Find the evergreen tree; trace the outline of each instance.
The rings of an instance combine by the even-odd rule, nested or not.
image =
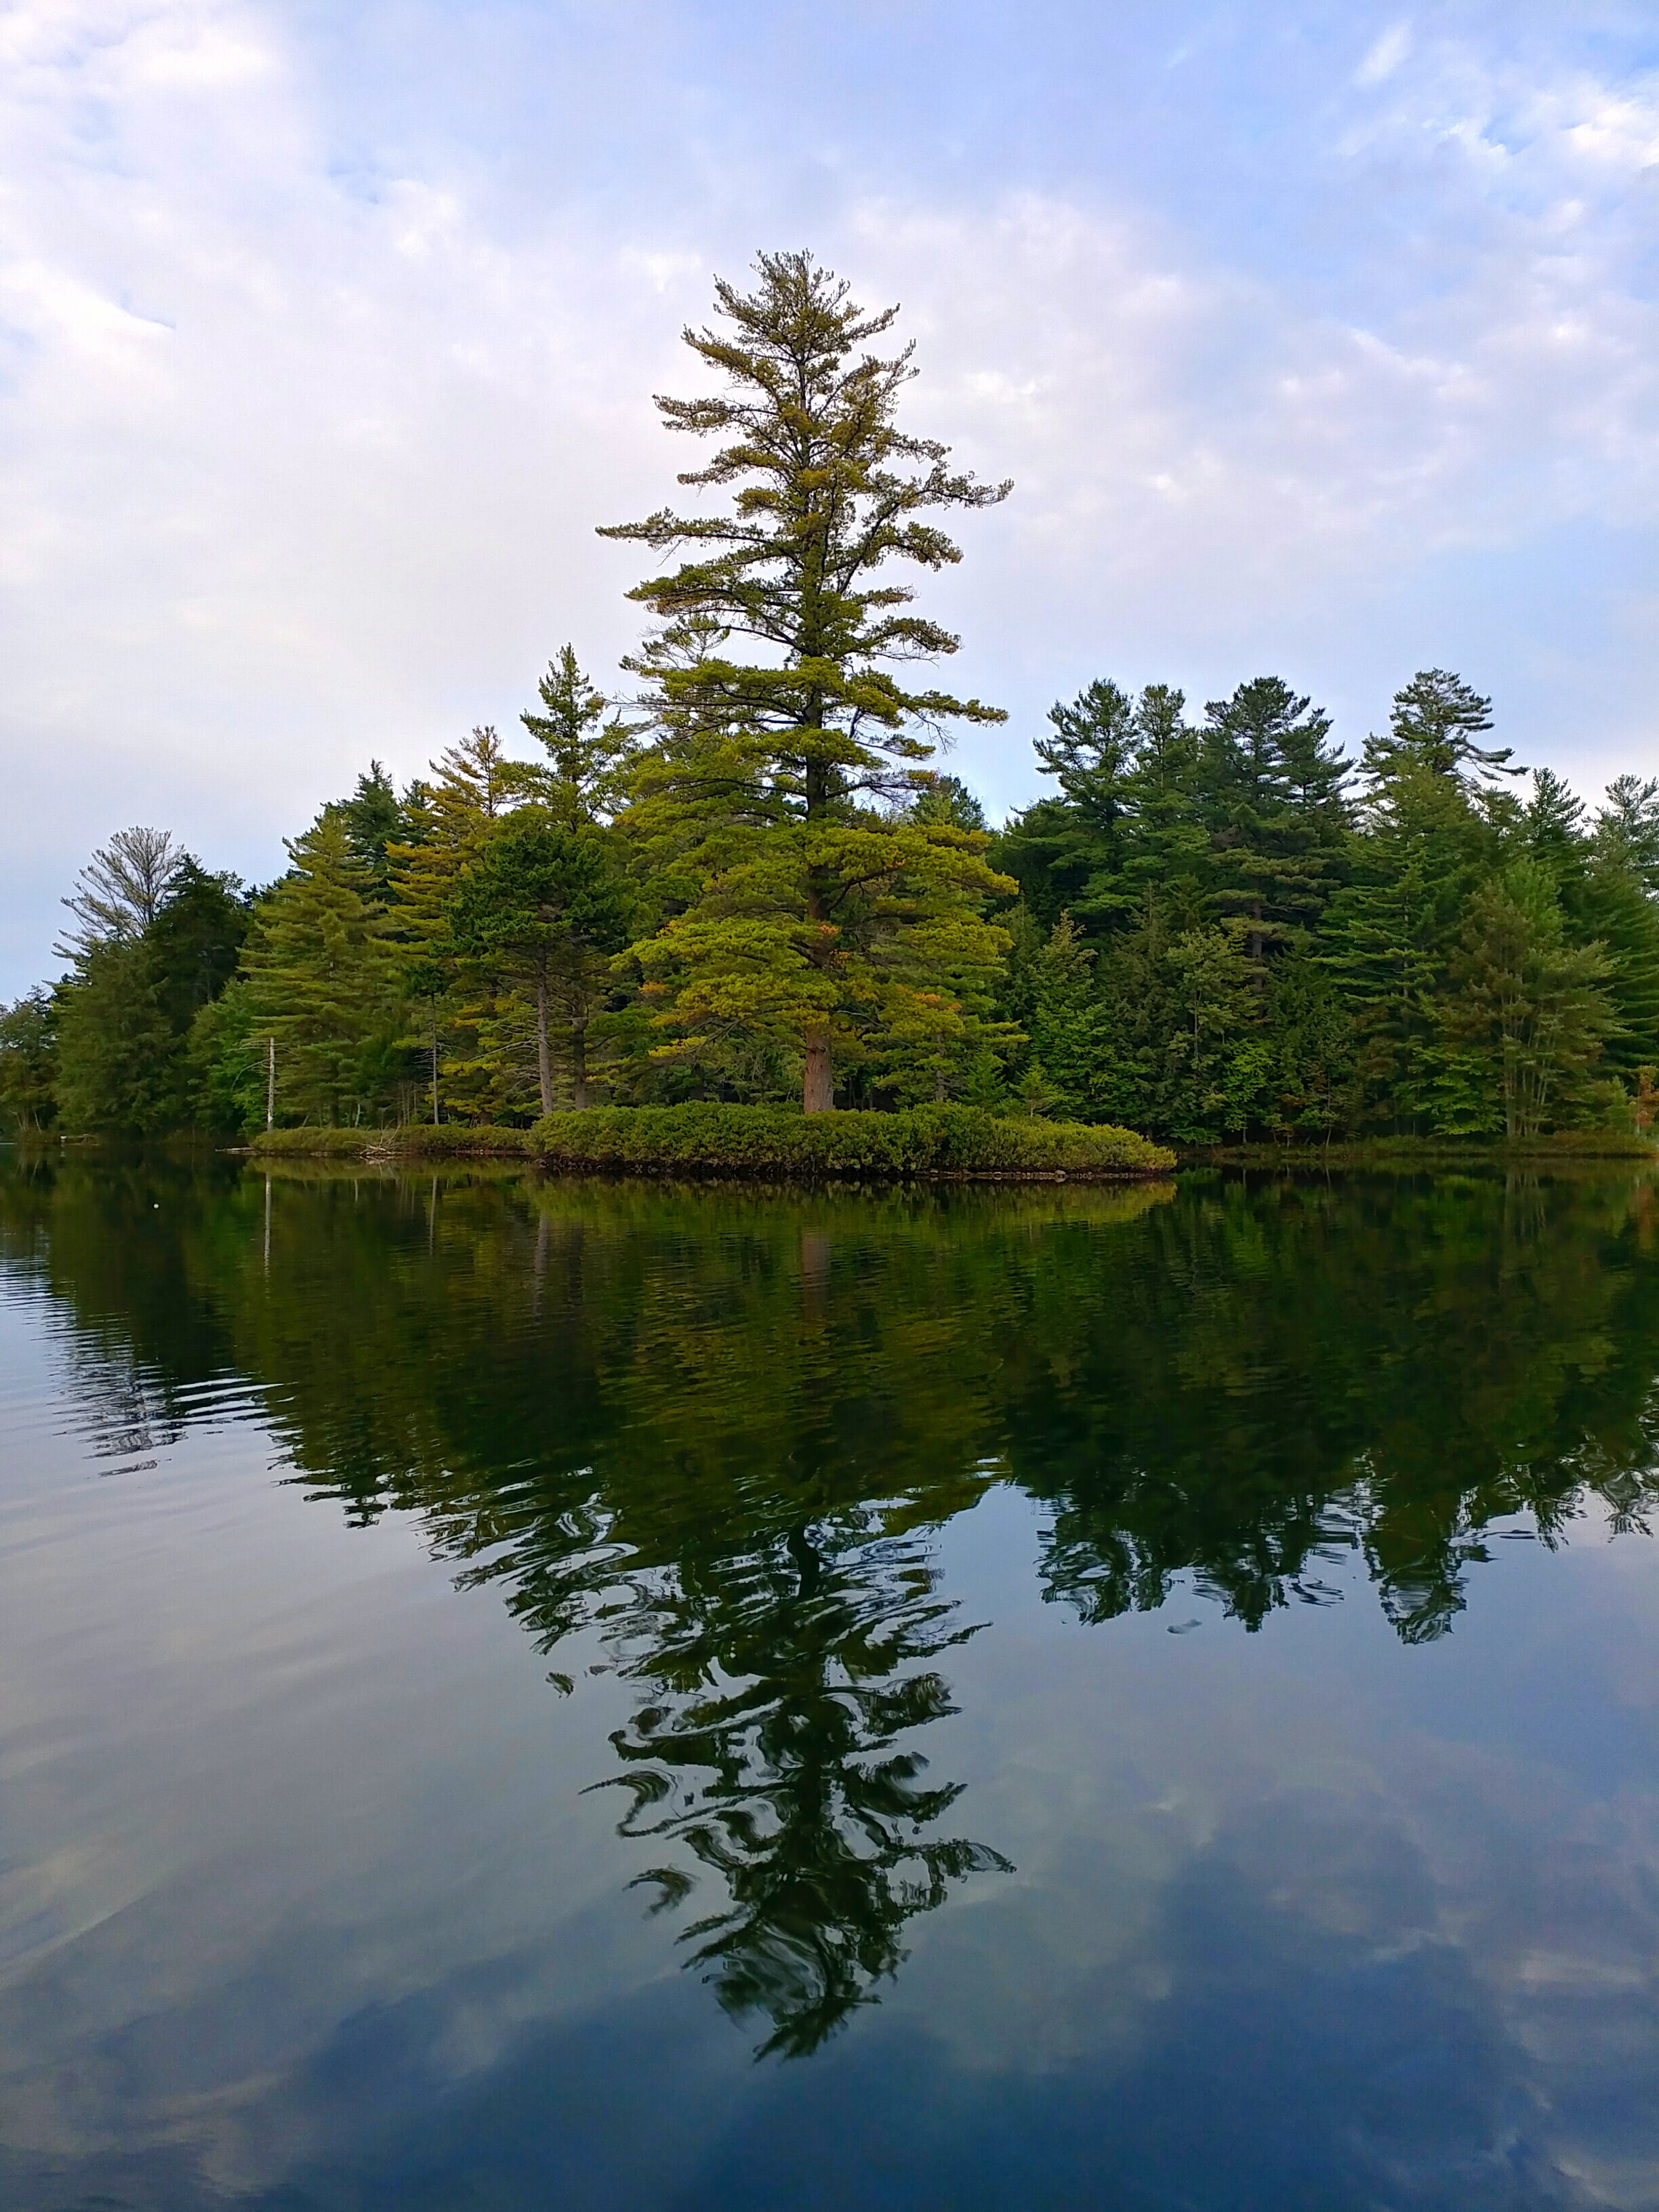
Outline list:
[[[75,1132],[155,1135],[176,1127],[185,1119],[185,1102],[180,1039],[169,1016],[166,977],[153,945],[143,935],[95,943],[82,956],[76,975],[59,987],[57,1092],[60,1120]]]
[[[263,1127],[268,1105],[269,1032],[260,1033],[250,980],[239,975],[216,998],[201,1006],[191,1022],[185,1048],[191,1120],[198,1127],[222,1135],[237,1135]]]
[[[537,782],[537,797],[550,813],[568,829],[611,818],[625,790],[627,771],[638,733],[614,714],[606,718],[607,702],[580,669],[572,645],[566,643],[538,684],[543,713],[525,713],[520,718],[526,728],[546,750],[550,765]]]
[[[79,927],[52,949],[58,957],[79,962],[97,945],[139,937],[155,919],[183,857],[169,833],[142,826],[118,831],[81,871],[76,892],[61,902],[75,916]]]
[[[0,1129],[14,1134],[50,1127],[56,1115],[58,1011],[52,994],[39,986],[0,1012]]]
[[[1455,988],[1443,1015],[1449,1033],[1482,1048],[1493,1063],[1506,1135],[1512,1139],[1531,1138],[1571,1103],[1574,1092],[1618,1023],[1607,988],[1612,966],[1601,945],[1573,946],[1567,942],[1565,921],[1550,872],[1535,860],[1517,861],[1476,891],[1452,975]]]
[[[252,918],[237,877],[206,872],[187,854],[174,870],[167,893],[145,933],[159,963],[164,1000],[175,1032],[182,1036],[199,1009],[218,997],[234,975]]]
[[[1127,795],[1133,816],[1134,835],[1125,864],[1125,875],[1138,908],[1148,890],[1180,883],[1194,884],[1209,880],[1211,839],[1200,793],[1202,757],[1200,735],[1185,720],[1185,695],[1177,688],[1156,683],[1145,688],[1137,704],[1135,720],[1136,757]]]
[[[1419,672],[1395,696],[1388,737],[1369,736],[1364,746],[1364,769],[1372,781],[1384,785],[1413,766],[1472,787],[1504,776],[1525,774],[1523,768],[1511,765],[1512,748],[1484,748],[1474,741],[1492,729],[1492,703],[1453,672],[1437,669]]]
[[[1085,942],[1076,921],[1064,915],[1031,963],[1030,1003],[1025,1025],[1030,1042],[1030,1068],[1038,1069],[1053,1091],[1052,1111],[1067,1119],[1093,1120],[1097,1117],[1098,1072],[1103,1055],[1103,1012],[1094,973],[1096,955]]]
[[[339,811],[330,806],[301,837],[288,843],[291,868],[263,900],[244,959],[257,1033],[276,1040],[278,1109],[333,1124],[376,1107],[395,1046],[395,975],[384,911],[368,866],[352,852]]]
[[[77,1129],[155,1135],[181,1126],[191,1119],[192,1098],[186,1039],[196,1013],[222,990],[234,970],[249,919],[234,878],[206,873],[191,856],[168,852],[166,890],[141,927],[138,905],[103,939],[89,939],[73,975],[58,988],[58,1097],[64,1118]]]
[[[336,805],[344,828],[349,848],[364,869],[378,896],[386,896],[390,886],[393,864],[389,857],[390,848],[411,842],[417,825],[421,792],[416,786],[401,801],[386,770],[376,759],[357,780],[352,797]]]
[[[537,1081],[541,1112],[552,1113],[555,1103],[550,1015],[559,1010],[567,1042],[573,1107],[584,1109],[589,1103],[586,1037],[590,1024],[606,992],[610,959],[626,943],[629,914],[626,889],[603,837],[592,827],[572,828],[535,810],[523,810],[495,830],[463,873],[447,913],[452,940],[462,955],[489,962],[533,993]]]
[[[1057,778],[1066,805],[1049,834],[1048,866],[1073,887],[1066,910],[1097,927],[1109,927],[1129,903],[1123,872],[1133,823],[1133,774],[1139,742],[1134,702],[1115,683],[1105,678],[1091,683],[1070,707],[1057,703],[1048,711],[1054,737],[1034,741],[1041,771]]]
[[[1328,745],[1329,719],[1276,677],[1242,684],[1228,701],[1209,702],[1203,757],[1212,826],[1213,904],[1237,938],[1261,988],[1265,987],[1267,955],[1312,926],[1334,889],[1333,871],[1343,850],[1347,822],[1342,795],[1346,766]]]
[[[1471,896],[1502,856],[1494,830],[1464,780],[1403,751],[1374,771],[1351,883],[1332,899],[1317,956],[1342,990],[1357,1021],[1355,1111],[1364,1121],[1425,1133],[1438,1129],[1450,1095],[1446,1086],[1449,1041],[1438,1009]]]
[[[974,833],[986,833],[988,826],[983,804],[960,778],[948,774],[922,772],[909,810],[912,819],[919,823],[941,823]]]
[[[1618,860],[1633,873],[1649,895],[1659,896],[1659,779],[1642,779],[1625,775],[1607,786],[1604,805],[1597,816],[1593,834],[1599,850]]]
[[[451,933],[449,910],[465,870],[482,850],[494,826],[525,799],[536,772],[530,765],[509,759],[494,727],[482,726],[443,753],[415,796],[409,842],[389,846],[396,950],[410,1009],[413,1046],[425,1061],[434,1121],[443,1108],[466,1117],[504,1118],[514,1091],[500,1040],[515,1026],[515,1009],[500,1004],[488,973],[473,964],[464,969]]]
[[[1001,934],[977,909],[1006,884],[985,863],[982,837],[899,811],[946,721],[1000,721],[1000,711],[939,691],[902,688],[890,665],[954,653],[957,639],[905,608],[912,593],[875,576],[893,558],[936,568],[960,556],[927,512],[994,504],[1006,491],[948,471],[945,447],[899,429],[896,409],[913,371],[909,348],[885,360],[866,349],[891,325],[896,309],[865,316],[841,283],[802,252],[761,256],[755,294],[719,283],[716,301],[732,331],[687,331],[686,343],[728,384],[724,396],[656,403],[670,428],[727,441],[684,483],[736,490],[734,513],[686,518],[665,511],[602,533],[695,556],[633,591],[665,627],[634,666],[648,678],[660,736],[635,782],[641,829],[698,887],[641,951],[665,1026],[681,1030],[680,1051],[695,1054],[735,1032],[772,1038],[799,1054],[805,1110],[831,1109],[836,1049],[862,1056],[896,1024],[924,1024],[968,1045],[951,973],[994,964]],[[748,659],[726,652],[732,637],[758,651]]]

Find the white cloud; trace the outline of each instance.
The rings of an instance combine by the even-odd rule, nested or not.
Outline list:
[[[1411,23],[1402,21],[1385,30],[1371,46],[1355,73],[1354,82],[1364,87],[1381,82],[1391,76],[1408,57],[1412,50],[1413,36]]]
[[[268,872],[283,831],[375,752],[405,774],[477,719],[510,722],[546,655],[568,635],[602,674],[636,635],[629,556],[591,531],[659,503],[689,456],[658,427],[648,395],[688,384],[678,325],[707,312],[710,270],[739,273],[753,246],[797,216],[744,191],[664,210],[656,196],[514,199],[485,167],[428,159],[336,173],[312,56],[294,47],[292,22],[246,0],[63,0],[1,18],[0,496],[4,509],[9,811],[1,832],[15,902],[9,991],[44,966],[55,896],[91,843],[125,820],[163,819],[206,851]],[[958,673],[972,690],[1028,708],[1103,666],[1212,683],[1301,654],[1327,691],[1372,684],[1378,605],[1437,561],[1503,550],[1581,520],[1646,532],[1659,521],[1659,325],[1638,277],[1645,232],[1621,210],[1650,140],[1651,87],[1500,82],[1450,48],[1410,47],[1389,33],[1365,64],[1388,89],[1334,171],[1434,159],[1458,248],[1415,285],[1363,287],[1361,315],[1270,267],[1229,263],[1121,193],[1008,189],[971,203],[897,184],[821,210],[814,240],[870,299],[902,298],[923,372],[912,410],[982,475],[1017,478],[1015,499],[963,527],[969,562],[927,591],[968,637]],[[967,760],[999,801],[1030,787],[1022,732]],[[1626,704],[1603,726],[1612,767],[1638,736]],[[1401,672],[1443,650],[1437,636],[1386,648]]]

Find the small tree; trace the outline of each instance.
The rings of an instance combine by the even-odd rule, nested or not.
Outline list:
[[[542,713],[526,712],[520,718],[525,728],[546,749],[550,766],[536,778],[537,794],[551,816],[568,829],[610,819],[622,796],[637,732],[613,713],[607,714],[608,702],[582,672],[571,644],[565,644],[538,684]]]
[[[533,993],[538,1094],[544,1115],[555,1109],[550,1010],[560,1009],[568,1046],[573,1104],[581,1109],[589,1103],[586,1040],[589,1024],[604,998],[611,957],[625,944],[629,918],[626,889],[602,837],[593,830],[572,829],[527,809],[498,829],[463,875],[447,911],[451,939],[460,954],[487,963]]]

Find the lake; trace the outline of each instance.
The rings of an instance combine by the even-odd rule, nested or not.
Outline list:
[[[1640,1174],[1188,1180],[1152,1187],[786,1193],[254,1168],[55,1153],[43,1164],[0,1153],[0,2203],[29,2211],[258,2212],[779,2212],[779,2208],[1246,2212],[1659,2205],[1659,1196]]]

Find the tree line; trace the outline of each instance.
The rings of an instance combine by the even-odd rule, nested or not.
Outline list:
[[[915,610],[890,562],[937,570],[960,557],[935,515],[995,504],[1009,489],[951,471],[946,448],[899,427],[912,350],[873,351],[896,311],[867,314],[806,254],[762,255],[754,293],[717,284],[718,325],[684,333],[721,395],[656,401],[668,428],[716,444],[680,481],[716,498],[601,532],[677,558],[630,593],[654,618],[619,700],[601,694],[566,646],[523,717],[528,757],[478,727],[400,793],[376,763],[289,845],[287,872],[255,893],[144,828],[121,832],[82,871],[61,976],[0,1015],[0,1115],[10,1126],[141,1133],[434,1118],[518,1124],[562,1106],[797,1097],[805,1112],[958,1098],[999,1110],[1123,1123],[1181,1141],[1385,1133],[1527,1138],[1555,1127],[1646,1127],[1659,1059],[1659,780],[1620,779],[1594,817],[1551,770],[1527,774],[1491,736],[1491,702],[1450,672],[1419,672],[1355,762],[1333,743],[1329,719],[1280,678],[1255,678],[1196,714],[1170,684],[1132,694],[1104,678],[1053,711],[1036,751],[1055,791],[992,831],[974,794],[935,764],[950,726],[1001,721],[1000,708],[901,680],[908,664],[948,657],[959,641]]]

